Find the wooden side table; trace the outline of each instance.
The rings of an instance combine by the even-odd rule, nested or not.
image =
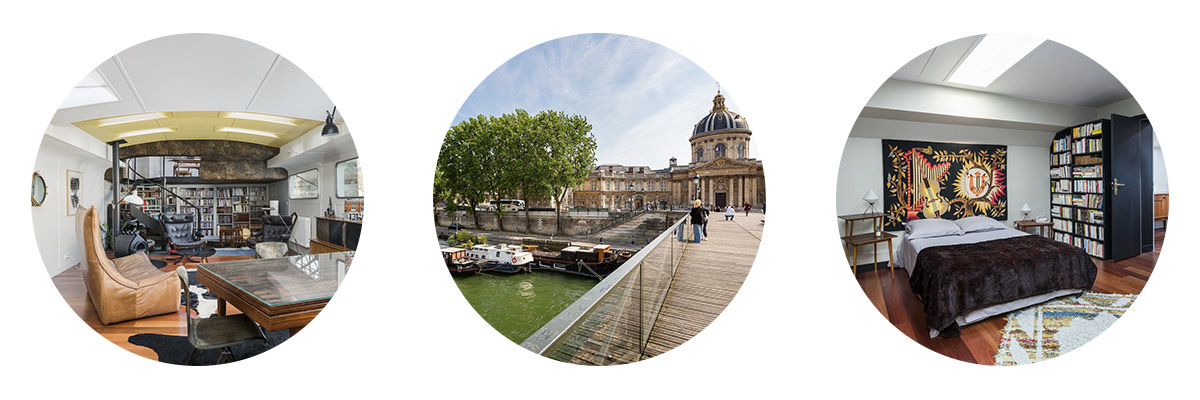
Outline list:
[[[1034,220],[1020,220],[1013,222],[1017,229],[1028,233],[1031,229],[1040,228],[1040,235],[1047,237],[1051,237],[1050,232],[1051,222],[1038,222]]]
[[[892,268],[892,254],[893,252],[892,239],[897,236],[886,232],[881,232],[881,235],[877,236],[873,233],[867,233],[843,237],[842,239],[847,246],[851,248],[851,252],[853,256],[852,266],[854,275],[857,275],[858,246],[872,245],[873,249],[873,255],[872,260],[874,260],[878,250],[877,245],[882,242],[887,242],[888,246],[889,268],[891,271],[892,278],[894,278],[894,268]],[[849,262],[851,256],[849,253],[847,256]]]
[[[873,229],[872,232],[877,231],[882,231],[883,229],[885,214],[880,212],[875,212],[871,213],[867,213],[840,215],[838,218],[844,221],[844,227],[843,238],[854,235],[854,226],[856,221],[871,220]],[[844,251],[850,251],[850,246],[848,243],[844,245]],[[849,253],[846,254],[849,260]]]

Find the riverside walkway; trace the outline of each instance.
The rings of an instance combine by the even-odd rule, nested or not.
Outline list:
[[[672,349],[687,341],[713,322],[732,300],[744,282],[759,248],[765,215],[760,213],[740,214],[732,221],[725,221],[723,215],[714,213],[708,227],[709,239],[698,244],[677,242],[674,236],[643,249],[631,261],[638,260],[637,265],[622,277],[611,276],[587,294],[523,343],[524,347],[548,357],[572,363],[593,365],[622,364],[656,356]],[[685,236],[691,237],[691,226],[684,224]]]

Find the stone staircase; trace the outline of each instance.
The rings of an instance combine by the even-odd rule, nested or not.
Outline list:
[[[643,246],[663,232],[666,227],[666,213],[658,212],[647,212],[624,223],[610,228],[589,237],[589,240],[599,242],[599,239],[603,239],[603,243],[624,247],[629,246],[632,237],[638,247]],[[679,216],[672,214],[672,221]]]

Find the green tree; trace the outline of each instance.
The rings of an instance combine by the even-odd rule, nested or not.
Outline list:
[[[480,115],[450,127],[440,150],[435,177],[435,196],[443,197],[453,203],[466,202],[467,210],[472,214],[476,227],[480,227],[475,205],[485,201],[489,193],[490,155],[488,126],[490,117]]]
[[[556,232],[562,235],[561,216],[562,203],[570,189],[582,183],[594,167],[595,159],[596,142],[591,132],[592,126],[587,122],[586,117],[578,115],[568,115],[564,112],[548,110],[539,113],[535,118],[540,129],[545,131],[550,168],[545,171],[545,182],[554,200],[556,212]]]

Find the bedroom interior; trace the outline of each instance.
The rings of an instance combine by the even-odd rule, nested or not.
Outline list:
[[[987,365],[1017,365],[1053,358],[1087,342],[1123,314],[1149,280],[1165,236],[1169,196],[1163,153],[1149,120],[1130,92],[1102,66],[1067,46],[1047,40],[999,35],[979,35],[951,41],[916,57],[886,80],[860,113],[843,149],[836,196],[837,220],[849,268],[872,304],[900,331],[928,349],[956,360]],[[1091,325],[1069,318],[1070,314],[1087,315],[1087,321],[1104,321]],[[985,70],[991,76],[969,76],[973,69]],[[982,69],[977,60],[991,60]]]
[[[312,79],[287,59],[254,43],[220,35],[186,34],[154,39],[129,48],[105,60],[72,90],[47,127],[34,165],[32,207],[34,233],[46,271],[69,306],[93,330],[121,348],[150,359],[177,364],[201,365],[238,360],[263,352],[298,332],[324,307],[344,277],[358,244],[363,212],[362,176],[354,141],[336,106]]]

